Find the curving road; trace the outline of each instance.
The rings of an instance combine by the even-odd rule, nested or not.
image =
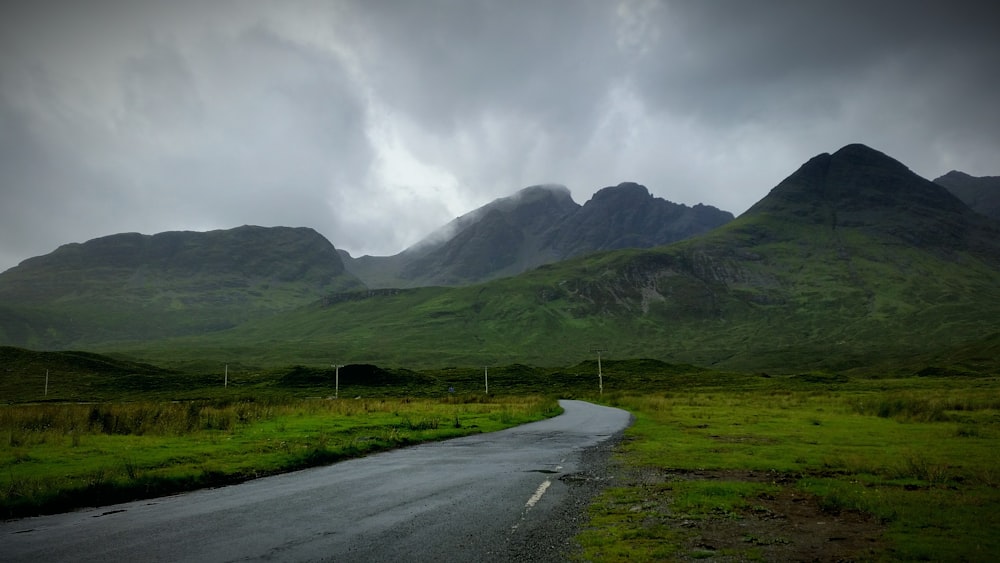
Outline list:
[[[568,478],[581,470],[581,452],[610,438],[630,423],[628,412],[578,401],[560,401],[566,413],[554,418],[502,431],[411,447],[327,466],[252,481],[238,485],[51,516],[24,519],[0,523],[0,561],[236,561],[259,560],[298,561],[502,561],[512,559],[511,547],[560,516],[560,507],[568,502]],[[550,549],[554,546],[533,546],[529,549]]]

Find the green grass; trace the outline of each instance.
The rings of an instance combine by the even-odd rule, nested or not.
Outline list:
[[[559,408],[553,399],[530,397],[448,397],[436,400],[388,399],[307,400],[303,399],[79,404],[35,404],[0,406],[0,515],[7,517],[66,510],[82,506],[106,504],[232,482],[326,463],[410,444],[493,431],[558,414]]]
[[[1000,549],[1000,525],[994,516],[1000,503],[1000,379],[974,370],[944,371],[914,363],[905,372],[925,374],[900,378],[893,371],[860,378],[857,372],[808,371],[791,375],[746,374],[650,360],[603,360],[605,395],[597,396],[597,359],[558,368],[513,364],[490,366],[490,396],[485,395],[482,366],[414,370],[353,363],[340,369],[340,400],[332,400],[334,371],[329,364],[295,365],[265,369],[231,365],[229,387],[223,387],[222,373],[168,371],[155,366],[86,353],[49,353],[2,349],[7,371],[0,372],[0,388],[13,403],[0,408],[0,499],[6,515],[58,510],[227,483],[422,441],[493,430],[556,413],[555,400],[517,397],[570,397],[597,400],[632,411],[636,417],[619,451],[620,474],[590,508],[590,525],[579,538],[581,560],[776,560],[801,545],[801,539],[780,529],[753,529],[753,522],[780,519],[780,501],[807,499],[821,521],[853,514],[865,520],[864,530],[881,538],[866,551],[844,555],[861,560],[979,560]],[[991,350],[996,336],[986,336],[982,347],[962,349],[963,365],[972,365]],[[735,533],[728,544],[699,539],[706,526]],[[50,396],[40,403],[44,367],[51,370]]]
[[[623,476],[620,485],[606,490],[592,507],[589,527],[580,535],[581,560],[594,561],[696,559],[721,556],[698,550],[698,533],[681,525],[686,521],[750,522],[758,497],[774,498],[783,490],[813,498],[830,517],[845,511],[859,511],[885,526],[883,548],[872,559],[888,561],[935,560],[982,560],[1000,551],[1000,450],[1000,382],[996,379],[846,379],[834,385],[800,378],[773,378],[737,389],[693,387],[643,395],[622,394],[609,397],[610,404],[627,408],[637,416],[618,455]],[[730,557],[753,559],[761,556],[762,538],[754,538]]]

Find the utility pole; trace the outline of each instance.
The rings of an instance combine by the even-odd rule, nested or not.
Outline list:
[[[226,364],[225,367],[225,372],[224,387],[228,389],[228,364]]]
[[[603,396],[603,379],[601,367],[601,352],[607,352],[608,350],[604,348],[594,348],[590,351],[596,352],[598,356],[599,384],[599,392],[600,396]]]
[[[484,366],[485,389],[485,393],[488,395],[489,391],[488,382],[488,366]]]
[[[335,368],[335,399],[339,399],[339,368],[344,366],[338,365],[332,365],[330,366]]]

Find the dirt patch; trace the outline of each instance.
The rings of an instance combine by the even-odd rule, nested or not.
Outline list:
[[[758,498],[751,509],[741,512],[739,520],[706,519],[695,526],[700,536],[689,546],[702,550],[706,560],[710,554],[745,550],[752,546],[768,561],[802,561],[833,562],[870,560],[878,553],[882,527],[870,517],[854,512],[843,512],[837,515],[824,512],[814,498],[783,489],[781,493],[770,498]]]
[[[659,498],[648,498],[646,506],[657,504],[660,522],[686,531],[679,560],[702,561],[744,561],[748,560],[822,562],[873,561],[884,548],[881,538],[885,528],[875,519],[859,512],[843,511],[836,514],[823,510],[817,498],[794,488],[798,476],[769,472],[721,470],[717,471],[660,471],[644,470],[625,477],[632,484],[641,486]],[[670,488],[662,486],[674,481],[688,481],[692,480],[761,482],[775,485],[777,492],[761,494],[748,500],[747,506],[726,514],[691,517],[673,514],[670,508]]]

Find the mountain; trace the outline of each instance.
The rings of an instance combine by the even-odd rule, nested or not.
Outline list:
[[[612,358],[644,358],[737,370],[775,371],[876,369],[878,373],[968,373],[989,368],[1000,330],[1000,224],[976,212],[942,186],[918,176],[893,158],[861,144],[812,157],[739,218],[702,234],[668,245],[605,251],[544,265],[523,273],[475,285],[366,290],[343,272],[334,248],[309,230],[224,232],[195,237],[198,259],[182,260],[167,253],[144,254],[154,238],[128,234],[65,247],[0,275],[0,344],[12,344],[10,334],[24,334],[47,347],[87,347],[96,352],[122,353],[164,366],[237,360],[244,365],[328,365],[335,362],[414,367],[514,364],[574,365],[600,347]],[[560,226],[587,207],[572,209],[559,189],[541,188],[455,221],[455,233],[408,253],[449,266],[448,251],[475,257],[530,245],[558,250],[556,231],[543,226],[565,210]],[[641,189],[625,184],[594,197],[590,206],[622,196],[651,204]],[[212,237],[233,238],[240,244],[207,244]],[[601,234],[599,243],[611,245],[620,239]],[[508,233],[499,247],[492,244],[498,231]],[[637,212],[622,222],[644,224]],[[315,247],[316,256],[289,248]],[[593,233],[600,232],[599,213],[592,221]],[[615,217],[608,215],[608,233],[614,232]],[[605,385],[613,388],[614,374],[606,374]],[[507,264],[521,257],[511,251]]]
[[[914,357],[947,358],[960,349],[964,358],[976,357],[976,342],[994,342],[986,336],[1000,332],[1000,228],[940,186],[918,176],[889,156],[863,145],[849,145],[831,154],[823,153],[809,160],[739,218],[707,233],[668,246],[603,252],[540,267],[523,274],[473,286],[382,291],[334,296],[313,305],[207,337],[177,340],[157,347],[198,357],[244,353],[248,343],[271,341],[279,333],[282,341],[245,359],[270,364],[292,356],[299,361],[329,362],[332,356],[353,362],[410,366],[475,365],[526,363],[566,365],[592,356],[593,347],[605,348],[616,358],[641,357],[729,369],[779,371],[821,369],[843,370],[888,363],[907,365]],[[137,347],[128,351],[145,358],[152,349]]]
[[[648,248],[674,242],[707,232],[732,220],[733,214],[700,204],[690,207],[652,196],[645,186],[634,183],[622,183],[617,186],[601,189],[587,202],[548,234],[547,244],[563,259],[600,251],[630,248]]]
[[[453,221],[423,241],[395,256],[383,257],[364,256],[356,259],[344,258],[347,268],[371,287],[459,286],[518,274],[539,266],[598,251],[626,248],[645,248],[670,243],[705,232],[732,220],[732,214],[704,205],[689,207],[652,196],[645,187],[633,182],[599,190],[583,207],[574,202],[567,188],[556,185],[527,187],[510,197],[498,199]]]
[[[415,245],[394,256],[386,257],[366,256],[345,262],[347,268],[371,287],[412,287],[434,285],[460,285],[522,272],[533,267],[560,259],[545,250],[540,243],[543,234],[579,207],[572,199],[567,188],[556,185],[528,187],[509,197],[499,199],[454,220]]]
[[[952,171],[938,178],[934,182],[948,189],[974,210],[986,216],[996,220],[1000,220],[1000,176],[975,177],[958,171]]]
[[[773,217],[785,222],[824,225],[833,233],[845,228],[891,240],[895,243],[934,251],[960,250],[968,246],[992,245],[992,241],[985,241],[975,236],[985,224],[960,199],[938,185],[917,176],[902,164],[877,151],[861,145],[848,145],[833,155],[824,154],[813,158],[746,212],[751,217]]]
[[[360,289],[365,287],[346,271],[336,249],[313,229],[301,228],[243,226],[235,229],[206,232],[168,232],[152,235],[133,233],[111,235],[86,242],[63,245],[50,254],[26,260],[0,275],[0,335],[4,344],[34,345],[46,348],[121,340],[139,340],[186,334],[198,334],[232,327],[242,322],[300,306],[332,292]]]

